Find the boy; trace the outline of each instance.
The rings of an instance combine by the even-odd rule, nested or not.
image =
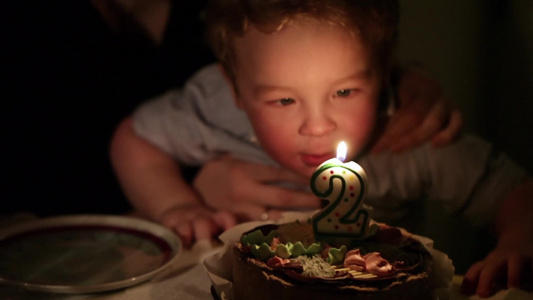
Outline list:
[[[319,164],[332,157],[338,141],[345,140],[349,148],[348,158],[356,160],[366,170],[370,183],[366,202],[374,207],[376,220],[386,220],[385,215],[398,214],[415,199],[425,195],[443,201],[450,210],[462,213],[481,223],[498,221],[499,244],[484,262],[475,265],[465,276],[466,282],[473,282],[479,295],[486,296],[491,293],[490,287],[499,271],[508,266],[508,286],[517,286],[520,281],[520,267],[531,265],[533,228],[528,218],[531,214],[531,179],[526,183],[526,173],[505,157],[494,157],[488,144],[474,137],[465,137],[447,147],[435,149],[426,145],[401,154],[368,155],[367,151],[379,135],[379,111],[390,98],[387,94],[392,63],[392,52],[396,37],[397,5],[396,1],[212,1],[207,16],[211,43],[223,67],[210,66],[197,73],[182,91],[170,93],[138,110],[134,116],[135,124],[128,121],[117,131],[112,148],[112,158],[123,188],[136,207],[147,212],[183,236],[190,236],[190,228],[184,228],[180,220],[193,217],[207,220],[204,225],[206,231],[212,231],[212,226],[226,228],[232,226],[235,214],[246,214],[250,217],[276,212],[276,208],[305,207],[303,196],[288,202],[252,203],[207,202],[207,206],[219,209],[214,212],[199,204],[196,192],[185,183],[174,160],[187,164],[200,164],[228,152],[234,157],[272,165],[278,164],[302,177],[309,178]],[[147,146],[138,134],[156,146]],[[135,126],[135,135],[130,129]]]

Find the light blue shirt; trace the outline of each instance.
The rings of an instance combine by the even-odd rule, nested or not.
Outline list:
[[[365,155],[358,162],[366,171],[369,184],[366,203],[374,207],[374,219],[391,222],[403,216],[422,198],[440,201],[451,213],[464,215],[477,224],[483,224],[493,220],[500,200],[513,188],[526,179],[526,172],[506,156],[495,152],[490,144],[476,136],[466,135],[459,138],[456,142],[444,147],[434,148],[427,144],[400,154]],[[235,105],[231,89],[217,65],[210,65],[197,72],[185,85],[182,89],[176,89],[143,104],[134,112],[134,128],[139,135],[169,154],[182,164],[196,166],[227,152],[237,158],[267,164],[276,165],[256,141],[254,132],[246,114]]]

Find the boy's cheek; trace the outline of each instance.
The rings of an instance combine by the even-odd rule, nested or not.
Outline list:
[[[352,116],[347,118],[344,123],[345,124],[343,129],[340,129],[345,133],[343,134],[349,141],[350,139],[352,145],[350,147],[353,151],[358,152],[366,146],[370,139],[374,131],[376,124],[376,118],[371,113],[356,116]],[[353,155],[357,155],[359,153],[353,153]]]

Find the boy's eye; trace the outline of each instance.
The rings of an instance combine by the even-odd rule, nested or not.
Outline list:
[[[336,92],[336,96],[341,97],[347,97],[351,95],[349,94],[351,94],[353,90],[351,89],[341,89],[343,90],[339,90]]]
[[[282,105],[288,105],[294,103],[294,99],[290,98],[282,98],[284,99],[280,99],[279,102]]]

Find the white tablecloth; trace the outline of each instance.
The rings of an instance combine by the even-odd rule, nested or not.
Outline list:
[[[208,240],[201,240],[190,249],[183,251],[171,266],[149,281],[124,289],[101,293],[73,295],[41,293],[28,291],[22,288],[0,285],[0,300],[6,300],[120,300],[182,300],[213,299],[211,292],[211,282],[203,264],[203,260],[223,248],[220,243]],[[529,293],[515,289],[501,291],[489,298],[480,298],[476,296],[466,297],[458,293],[462,277],[455,275],[449,300],[529,300],[533,299],[533,293]]]

